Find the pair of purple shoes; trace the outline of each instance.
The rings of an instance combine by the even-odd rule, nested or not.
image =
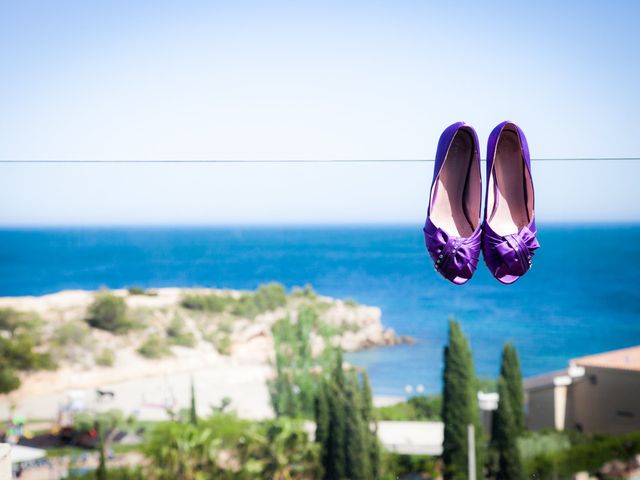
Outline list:
[[[474,129],[462,121],[447,127],[439,139],[436,156],[427,217],[424,228],[425,242],[430,255],[435,264],[435,270],[448,280],[459,285],[466,283],[472,276],[477,266],[481,249],[486,264],[495,278],[503,284],[512,284],[531,268],[534,251],[538,248],[534,215],[534,194],[528,145],[522,130],[512,122],[503,122],[492,131],[488,139],[486,174],[487,178],[484,219],[480,222],[482,188],[478,137]]]

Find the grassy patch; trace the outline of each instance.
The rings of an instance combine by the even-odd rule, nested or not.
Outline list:
[[[141,355],[147,358],[154,359],[160,358],[171,355],[171,352],[167,341],[159,335],[154,333],[148,336],[147,338],[137,350]]]
[[[95,359],[95,363],[100,366],[109,367],[113,366],[115,362],[115,354],[111,349],[105,348],[96,355]]]
[[[168,327],[166,331],[169,342],[174,345],[182,346],[191,348],[195,346],[196,341],[194,335],[186,329],[185,323],[181,316],[176,314]]]
[[[181,303],[183,307],[191,310],[202,311],[217,313],[228,312],[235,316],[252,319],[256,317],[258,314],[273,310],[286,304],[286,293],[284,287],[277,283],[269,283],[271,284],[262,285],[254,292],[249,292],[243,293],[238,299],[228,295],[204,294],[186,294]]]

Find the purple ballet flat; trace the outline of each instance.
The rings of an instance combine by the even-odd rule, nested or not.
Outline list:
[[[536,227],[534,217],[534,191],[531,172],[530,156],[527,141],[521,129],[512,122],[502,122],[489,135],[487,158],[487,183],[482,240],[483,257],[487,266],[497,280],[505,284],[510,284],[516,281],[531,268],[534,251],[540,246],[536,238]]]
[[[437,149],[427,217],[424,228],[425,243],[437,271],[446,279],[458,285],[466,283],[472,276],[477,266],[481,248],[481,235],[480,216],[482,187],[481,182],[480,163],[477,134],[473,128],[463,122],[458,122],[446,128],[440,138]]]

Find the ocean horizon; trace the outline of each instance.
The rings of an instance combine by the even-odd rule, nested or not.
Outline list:
[[[348,360],[368,368],[376,395],[403,395],[405,385],[423,385],[428,394],[441,390],[442,350],[446,341],[448,317],[457,317],[470,339],[478,375],[491,378],[497,374],[503,342],[511,341],[518,349],[525,377],[566,367],[569,358],[640,344],[640,289],[636,288],[640,279],[640,223],[539,224],[540,249],[535,253],[533,270],[515,284],[507,287],[494,280],[481,262],[473,279],[465,286],[453,286],[436,274],[426,251],[419,225],[217,225],[165,226],[157,225],[0,227],[0,296],[41,295],[67,289],[193,287],[254,289],[260,284],[276,280],[289,288],[311,284],[318,293],[381,307],[383,324],[417,340],[417,344],[373,349],[348,355]]]

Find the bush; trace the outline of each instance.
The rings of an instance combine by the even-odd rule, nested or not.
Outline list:
[[[194,347],[196,342],[193,334],[185,329],[185,325],[184,321],[180,316],[176,315],[170,324],[167,328],[167,335],[171,344],[187,347]]]
[[[286,304],[286,293],[284,288],[281,284],[275,283],[262,285],[254,292],[250,292],[244,293],[237,299],[230,296],[223,296],[212,294],[189,294],[184,297],[181,303],[182,307],[192,310],[221,313],[220,312],[228,311],[236,316],[252,319],[261,313],[273,310]]]
[[[181,303],[183,307],[191,310],[211,312],[219,313],[224,311],[233,300],[231,297],[215,295],[216,294],[186,294]]]
[[[617,436],[611,436],[599,435],[562,451],[545,453],[536,456],[525,463],[525,470],[528,476],[542,479],[561,478],[569,478],[577,472],[584,471],[594,474],[606,463],[613,460],[627,461],[640,452],[640,432],[636,431],[625,435]]]
[[[81,412],[75,415],[73,419],[73,428],[80,432],[86,432],[94,429],[97,424],[106,431],[116,428],[125,424],[125,417],[122,411],[118,409],[111,409],[106,411],[97,413]]]
[[[540,455],[545,454],[559,452],[571,448],[571,441],[569,437],[565,432],[549,431],[542,431],[540,432],[530,432],[518,439],[518,446],[521,458],[523,462],[527,462]]]
[[[0,308],[0,330],[10,332],[8,333],[13,334],[18,327],[22,325],[22,313],[17,311],[10,308]]]
[[[154,293],[147,290],[142,287],[137,286],[133,286],[128,288],[128,291],[129,295],[145,295],[152,296],[156,295]]]
[[[230,355],[231,351],[231,340],[229,335],[225,333],[221,334],[213,335],[212,342],[217,351],[222,355]]]
[[[8,337],[14,337],[23,334],[28,334],[35,344],[41,342],[41,333],[42,319],[34,312],[22,312],[9,308],[0,308],[0,331],[6,332]]]
[[[154,359],[160,358],[171,354],[169,347],[165,339],[160,337],[158,334],[152,334],[148,336],[148,337],[138,349],[138,353],[147,358]]]
[[[279,419],[260,422],[251,422],[239,419],[234,415],[217,413],[195,425],[190,423],[170,422],[157,423],[150,431],[145,442],[144,452],[150,463],[151,478],[158,480],[189,479],[270,479],[306,480],[321,477],[319,470],[319,452],[317,446],[311,442],[301,423],[286,419]]]
[[[442,399],[441,395],[433,395],[429,396],[418,396],[412,397],[406,401],[393,405],[375,408],[375,415],[378,420],[405,421],[430,421],[440,420],[442,404]]]
[[[95,358],[96,364],[101,366],[108,367],[112,367],[115,362],[115,357],[114,352],[110,349],[104,348]]]
[[[353,299],[349,298],[344,300],[344,304],[349,307],[355,308],[356,307],[359,305],[357,301]]]
[[[121,333],[130,329],[132,325],[126,318],[126,304],[124,300],[107,292],[102,292],[97,295],[92,305],[89,307],[88,316],[86,320],[89,325],[93,327],[115,333]]]
[[[254,293],[245,293],[236,301],[232,307],[231,312],[237,316],[251,319],[255,318],[258,314],[273,310],[286,304],[286,293],[284,287],[278,283],[270,283],[265,285],[261,285]]]
[[[8,393],[18,388],[21,384],[20,380],[13,369],[6,367],[2,367],[4,368],[0,368],[0,394]]]
[[[41,338],[40,332],[41,320],[36,314],[19,312],[12,309],[2,308],[0,312],[0,393],[7,393],[16,389],[21,385],[17,372],[44,369],[53,369],[57,366],[50,353],[35,350]]]
[[[261,285],[254,294],[254,302],[259,313],[273,310],[286,304],[286,293],[284,288],[281,284],[273,282],[265,285]]]
[[[85,323],[73,321],[75,322],[67,322],[59,326],[54,332],[51,340],[56,346],[63,347],[71,345],[81,346],[86,344],[90,332],[88,327]]]
[[[33,351],[36,345],[32,338],[27,333],[21,333],[11,338],[0,337],[0,359],[3,360],[4,368],[26,371],[32,370],[49,369],[53,369],[57,366],[50,353]]]
[[[293,287],[291,294],[291,298],[305,298],[311,300],[315,300],[317,297],[317,295],[313,288],[310,284],[306,284],[303,288],[297,287]]]
[[[438,458],[433,456],[419,455],[406,455],[394,453],[385,453],[383,456],[383,471],[382,480],[395,480],[399,478],[440,478],[438,468]]]

